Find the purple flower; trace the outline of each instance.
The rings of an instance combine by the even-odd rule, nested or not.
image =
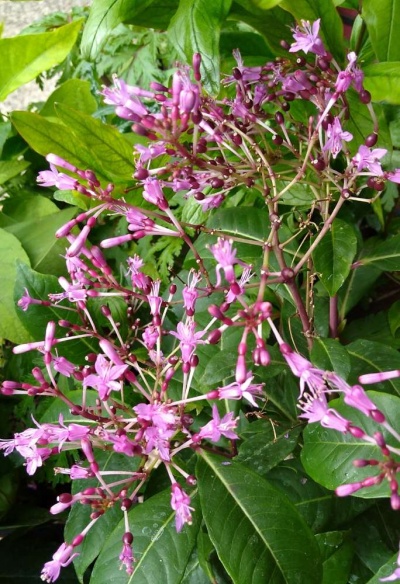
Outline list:
[[[54,358],[53,356],[53,365],[55,370],[60,373],[66,377],[70,377],[71,375],[75,370],[75,365],[74,365],[64,357],[63,356],[59,357],[55,356]]]
[[[162,299],[159,295],[161,281],[157,280],[152,282],[150,293],[147,296],[147,298],[152,316],[159,316],[162,303]]]
[[[53,559],[45,564],[42,570],[41,579],[46,582],[51,583],[57,580],[60,574],[61,568],[69,565],[78,554],[76,553],[72,553],[74,549],[72,545],[69,545],[64,542],[54,554],[52,557]]]
[[[170,334],[176,337],[180,342],[180,348],[183,362],[185,363],[189,362],[198,344],[204,344],[205,341],[201,341],[201,337],[204,335],[204,331],[195,332],[195,322],[191,320],[185,323],[181,322],[177,324],[177,332],[173,331],[170,331]]]
[[[239,383],[236,381],[228,385],[218,388],[218,395],[219,399],[229,399],[238,400],[244,398],[255,407],[259,407],[258,406],[253,396],[259,396],[262,392],[263,384],[253,384],[252,381],[254,378],[249,371],[247,378],[243,383]]]
[[[194,509],[190,505],[190,498],[178,483],[174,483],[171,488],[171,505],[172,509],[176,512],[175,521],[176,528],[177,532],[180,532],[184,524],[192,524],[192,518],[191,513]]]
[[[202,427],[198,435],[199,439],[207,438],[214,442],[218,442],[222,436],[234,440],[238,439],[238,437],[233,431],[237,424],[237,419],[234,419],[234,412],[227,413],[221,420],[216,403],[212,407],[212,420]]]
[[[371,412],[376,410],[376,406],[369,398],[362,387],[358,385],[354,386],[350,387],[344,392],[344,400],[346,404],[357,409],[369,417]]]
[[[364,384],[368,384],[379,383],[391,379],[400,377],[400,370],[393,370],[391,371],[374,373],[361,375],[359,378],[359,382]]]
[[[196,288],[197,284],[200,282],[202,277],[201,274],[192,270],[189,274],[188,279],[188,284],[183,288],[182,292],[182,296],[185,310],[188,316],[193,316],[195,309],[195,304],[199,294]]]
[[[348,55],[348,59],[349,63],[344,71],[340,71],[337,77],[335,85],[336,93],[343,93],[353,84],[354,88],[359,92],[363,90],[363,81],[364,75],[362,71],[355,65],[357,60],[356,53],[350,52]]]
[[[74,190],[78,183],[77,179],[63,173],[59,173],[55,166],[51,164],[50,166],[51,170],[43,171],[38,173],[37,181],[40,186],[44,187],[48,187],[55,186],[61,190]]]
[[[236,281],[234,270],[234,265],[237,264],[247,267],[249,266],[236,258],[236,250],[232,246],[232,241],[218,237],[217,243],[211,246],[210,249],[216,261],[218,262],[216,268],[217,280],[216,285],[219,286],[221,282],[220,272],[223,270],[226,279],[230,284]]]
[[[313,364],[302,356],[291,349],[291,347],[285,343],[280,343],[280,351],[288,364],[293,374],[300,379],[300,398],[303,396],[304,392],[308,390],[312,395],[318,395],[326,390],[326,385],[324,379],[325,372],[313,366]]]
[[[324,56],[327,54],[322,41],[319,35],[320,19],[318,19],[311,25],[309,21],[302,20],[301,22],[302,26],[297,26],[293,32],[293,36],[296,42],[291,45],[289,52],[297,52],[301,50],[307,54],[309,52],[316,54],[320,56]]]
[[[143,198],[147,201],[157,206],[162,210],[166,210],[168,208],[168,204],[161,188],[160,182],[158,179],[149,177],[150,178],[145,179],[144,184]]]
[[[390,171],[385,173],[384,175],[388,180],[397,184],[400,184],[400,169],[395,169],[394,171]]]
[[[119,381],[121,377],[128,367],[128,365],[116,366],[110,363],[103,354],[98,354],[95,364],[95,368],[96,374],[90,374],[84,379],[83,383],[85,387],[94,387],[99,393],[99,395],[102,400],[107,400],[111,391],[121,391],[121,381]]]
[[[307,398],[298,403],[303,412],[299,417],[301,418],[305,418],[309,423],[318,422],[324,427],[336,430],[343,433],[347,432],[351,423],[341,416],[333,409],[328,407],[327,401],[324,394],[320,394],[319,396],[311,395],[307,395]]]
[[[31,297],[27,288],[24,288],[24,292],[23,296],[19,299],[17,304],[23,311],[27,311],[30,305],[35,304],[37,304],[42,305],[47,303],[41,300],[35,299]]]
[[[126,573],[129,575],[133,574],[134,569],[133,564],[135,560],[133,556],[132,546],[129,542],[123,541],[123,547],[118,559],[122,562],[122,566],[125,566]]]
[[[352,161],[356,166],[359,172],[365,169],[369,170],[371,172],[377,176],[382,176],[383,172],[379,161],[387,152],[387,150],[382,148],[371,149],[364,145],[361,145],[358,150],[357,154],[353,157]]]
[[[326,133],[328,139],[327,140],[323,148],[323,151],[330,152],[335,159],[339,153],[343,148],[343,141],[347,142],[353,140],[353,135],[347,131],[343,131],[339,117],[335,117],[332,124],[329,124]]]

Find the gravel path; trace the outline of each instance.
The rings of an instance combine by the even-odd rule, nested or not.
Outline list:
[[[30,1],[12,1],[0,0],[0,22],[4,22],[3,37],[11,37],[17,34],[23,29],[43,16],[57,11],[68,12],[74,6],[84,6],[90,4],[90,0],[52,0]],[[51,80],[45,84],[45,88],[42,92],[34,81],[17,90],[10,95],[4,102],[0,103],[0,111],[5,113],[14,109],[26,109],[29,104],[35,101],[44,101],[54,88],[55,81]],[[0,75],[1,73],[1,63],[0,65]]]

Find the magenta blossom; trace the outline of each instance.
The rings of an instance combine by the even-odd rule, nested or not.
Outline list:
[[[194,321],[190,320],[186,323],[180,322],[177,326],[177,332],[173,331],[170,331],[170,334],[176,337],[180,342],[180,348],[183,362],[187,364],[190,360],[198,344],[203,344],[206,342],[201,340],[202,336],[204,335],[204,331],[195,332],[196,325]]]
[[[297,26],[293,32],[293,36],[296,41],[290,46],[289,52],[297,52],[301,50],[307,54],[309,52],[316,54],[320,56],[324,56],[327,54],[322,41],[319,35],[320,23],[320,19],[318,19],[311,25],[309,21],[301,20],[301,26]]]
[[[254,378],[249,371],[247,375],[247,379],[243,383],[239,383],[236,381],[228,385],[218,388],[218,395],[219,399],[229,399],[238,400],[244,398],[255,407],[259,407],[258,406],[253,396],[259,396],[262,392],[263,384],[253,384],[252,381]]]
[[[42,571],[41,579],[46,582],[51,583],[57,580],[60,574],[61,568],[69,565],[78,554],[77,553],[73,553],[74,547],[65,543],[63,543],[55,553],[52,557],[53,559],[45,564]]]
[[[377,176],[382,176],[383,172],[379,160],[387,154],[387,150],[382,148],[371,149],[364,145],[361,145],[358,150],[357,154],[353,157],[352,161],[355,165],[359,172],[363,170],[368,170],[372,173]]]
[[[237,424],[237,419],[234,419],[234,416],[233,412],[228,412],[221,420],[216,403],[212,407],[212,420],[202,427],[198,434],[199,440],[204,438],[209,439],[214,442],[218,442],[222,436],[234,440],[238,439],[238,437],[233,431]]]
[[[191,525],[192,521],[191,511],[195,510],[190,506],[190,498],[178,483],[173,483],[171,490],[171,505],[172,509],[176,512],[175,523],[177,532],[181,531],[184,524],[188,524]]]
[[[322,150],[332,154],[333,158],[336,158],[337,156],[343,148],[343,141],[347,142],[353,140],[353,135],[349,132],[343,131],[339,117],[335,117],[332,124],[329,124],[326,133],[328,139],[327,140]]]
[[[94,387],[99,393],[99,395],[102,400],[107,400],[111,391],[121,391],[121,383],[120,379],[127,369],[129,365],[123,365],[115,366],[110,363],[103,354],[98,354],[95,364],[95,368],[96,374],[89,374],[83,381],[85,387]]]

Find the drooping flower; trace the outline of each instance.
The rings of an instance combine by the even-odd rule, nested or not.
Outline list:
[[[179,322],[177,326],[177,331],[170,331],[170,334],[176,337],[180,342],[180,348],[183,362],[186,363],[190,362],[190,360],[196,348],[199,343],[203,344],[205,341],[200,340],[204,334],[204,331],[195,332],[196,323],[192,320],[189,320],[187,323]]]
[[[352,85],[353,85],[357,92],[361,92],[363,88],[363,81],[364,75],[362,71],[356,66],[357,56],[355,52],[350,52],[348,55],[348,59],[349,63],[344,71],[340,71],[335,84],[336,94],[343,93]]]
[[[42,571],[41,575],[41,579],[45,582],[51,583],[57,580],[59,576],[62,567],[67,567],[79,553],[73,553],[74,547],[71,545],[69,545],[64,542],[59,548],[52,556],[53,559],[45,564]]]
[[[263,384],[256,384],[252,383],[253,377],[249,371],[247,378],[243,383],[239,383],[236,381],[228,385],[218,388],[218,395],[219,399],[229,399],[238,400],[244,398],[255,407],[259,407],[258,406],[253,396],[260,396],[262,392]]]
[[[336,158],[338,154],[342,151],[343,147],[343,141],[347,142],[353,140],[353,135],[347,131],[343,131],[339,117],[335,117],[332,124],[329,124],[326,133],[328,139],[327,140],[322,150],[332,154],[333,158]]]
[[[190,498],[187,494],[178,483],[173,483],[171,489],[171,508],[176,512],[175,519],[175,523],[177,532],[180,532],[184,524],[192,524],[192,517],[191,513],[194,509],[190,505]]]

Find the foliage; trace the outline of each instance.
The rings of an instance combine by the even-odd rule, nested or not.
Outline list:
[[[400,580],[398,509],[400,356],[399,313],[400,232],[398,219],[400,174],[398,2],[364,0],[357,15],[358,2],[330,0],[93,1],[90,8],[49,15],[12,39],[2,39],[0,99],[31,80],[59,75],[57,88],[46,101],[3,117],[0,123],[0,246],[2,254],[0,306],[3,366],[1,436],[15,436],[1,441],[0,516],[3,554],[22,549],[27,564],[4,564],[3,573],[29,579],[40,551],[27,545],[35,537],[52,557],[41,573],[46,580],[76,581],[69,564],[73,562],[79,582],[133,584],[141,582],[314,584]],[[65,544],[49,549],[59,511],[65,526]],[[350,39],[345,40],[339,10],[356,16]]]

